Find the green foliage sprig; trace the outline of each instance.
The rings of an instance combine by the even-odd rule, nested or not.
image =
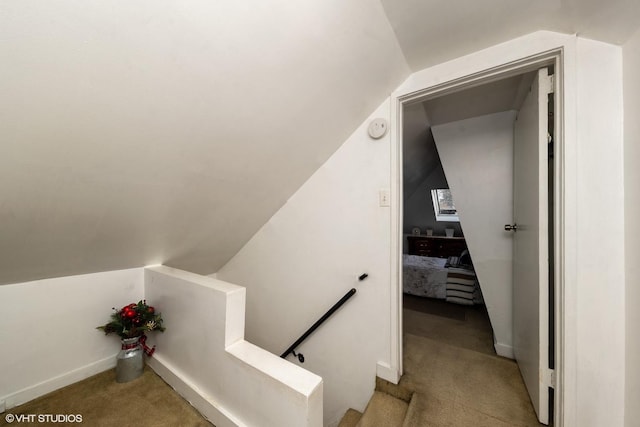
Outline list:
[[[130,338],[142,336],[147,332],[154,331],[164,332],[163,320],[160,313],[156,313],[154,307],[146,304],[146,300],[142,300],[137,303],[132,303],[119,309],[113,308],[114,312],[111,316],[111,320],[106,324],[95,328],[105,332],[105,334],[115,333],[122,338]]]

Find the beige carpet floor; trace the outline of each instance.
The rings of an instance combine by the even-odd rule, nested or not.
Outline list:
[[[493,335],[490,323],[485,312],[476,308],[467,312],[464,320],[454,319],[434,314],[429,314],[412,310],[405,309],[403,322],[404,328],[404,333],[432,339],[436,341],[491,355],[496,354],[493,345]]]
[[[8,410],[0,416],[0,425],[27,426],[65,425],[70,426],[75,425],[105,427],[126,427],[130,426],[169,427],[179,426],[192,427],[212,427],[211,423],[205,419],[186,401],[150,369],[146,368],[144,374],[138,379],[125,383],[116,383],[114,368],[36,399],[27,403]],[[21,414],[77,414],[82,415],[82,423],[37,423],[19,422],[7,423],[5,417],[8,414],[16,415]]]
[[[403,308],[411,310],[431,314],[458,320],[464,321],[467,315],[468,307],[461,305],[447,303],[446,301],[437,299],[421,297],[408,294],[403,294]]]
[[[405,425],[442,427],[447,426],[500,427],[505,426],[542,426],[538,422],[516,363],[511,360],[497,356],[493,350],[491,326],[485,311],[480,307],[468,307],[463,321],[452,317],[404,309],[404,374],[399,384],[416,392],[415,407],[408,415]]]

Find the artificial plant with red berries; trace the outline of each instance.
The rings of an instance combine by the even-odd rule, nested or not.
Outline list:
[[[106,324],[96,328],[105,332],[105,334],[115,333],[123,339],[127,338],[142,337],[149,331],[164,331],[163,320],[160,313],[156,313],[154,307],[146,304],[146,300],[142,300],[137,303],[132,303],[119,309],[113,308],[114,312],[111,316],[111,320]]]

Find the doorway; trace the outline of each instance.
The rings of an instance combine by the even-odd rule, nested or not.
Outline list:
[[[524,61],[516,65],[512,64],[444,84],[425,88],[421,91],[411,93],[403,97],[399,97],[395,112],[399,123],[403,123],[405,107],[427,101],[431,101],[466,90],[498,82],[520,75],[532,72],[540,68],[551,67],[558,70],[561,60],[561,52],[552,52],[545,55]],[[561,319],[562,301],[557,299],[561,293],[557,290],[553,290],[549,295],[549,300],[552,304],[551,311],[552,317],[557,317]],[[560,243],[556,240],[549,245],[551,249],[549,253],[553,257],[549,275],[553,282],[558,282],[556,273],[560,263],[557,258],[557,253],[552,249]],[[556,114],[554,130],[562,124],[561,114],[561,92],[557,91],[558,95],[551,101]],[[562,143],[558,132],[554,142],[555,146],[551,153],[556,161],[551,164],[555,172],[561,172],[558,157],[561,153],[557,149]],[[558,181],[551,180],[549,184],[552,189],[552,196],[556,201],[561,195],[562,188],[558,186]],[[557,224],[562,214],[559,207],[550,211],[551,225]],[[398,151],[398,160],[402,159],[401,152],[401,143],[404,129],[399,130],[399,135],[394,148]],[[562,350],[561,345],[548,350],[552,360],[557,360]],[[556,392],[552,399],[556,401],[552,403],[556,413],[562,408],[556,403],[561,393],[558,393],[558,384],[556,383]],[[402,254],[401,247],[406,233],[397,233],[398,253]],[[398,314],[402,313],[402,289],[399,285],[397,289],[399,305]],[[398,282],[402,284],[402,262],[398,258]],[[399,317],[397,333],[400,343],[402,335],[402,318]],[[559,338],[560,327],[557,325],[551,328],[555,337]],[[403,208],[399,202],[400,210],[397,220],[401,224]],[[402,373],[402,352],[399,351],[398,363]],[[545,158],[545,170],[547,166]]]

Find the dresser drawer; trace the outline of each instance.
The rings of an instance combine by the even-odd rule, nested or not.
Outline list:
[[[459,256],[467,248],[465,239],[461,237],[452,237],[450,238],[442,236],[407,236],[409,253],[411,255],[416,255],[434,257],[446,258],[450,256]]]

